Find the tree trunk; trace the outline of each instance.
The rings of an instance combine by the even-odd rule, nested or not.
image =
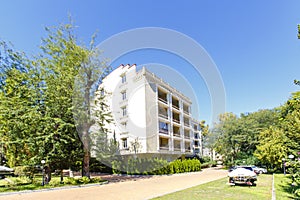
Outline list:
[[[86,176],[86,177],[90,178],[89,164],[90,160],[90,153],[89,149],[85,148],[84,149],[84,154],[83,165],[82,176]]]
[[[51,170],[49,166],[46,166],[44,170],[45,170],[45,184],[48,184],[51,180]]]
[[[83,161],[82,172],[82,176],[86,176],[86,177],[90,178],[89,164],[90,162],[90,147],[88,131],[84,131],[82,139],[83,139],[84,156]]]
[[[60,174],[60,183],[63,183],[63,169],[61,169]]]

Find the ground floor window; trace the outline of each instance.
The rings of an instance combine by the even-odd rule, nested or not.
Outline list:
[[[128,143],[127,138],[123,138],[122,141],[122,147],[123,149],[127,149],[128,147]]]

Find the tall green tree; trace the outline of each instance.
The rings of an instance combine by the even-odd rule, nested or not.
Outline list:
[[[83,144],[84,157],[83,158],[83,166],[82,175],[90,178],[89,165],[91,155],[91,151],[93,146],[93,142],[97,140],[98,136],[95,136],[95,129],[98,135],[106,135],[107,129],[105,126],[106,124],[111,122],[111,117],[109,109],[105,102],[104,88],[98,87],[104,77],[110,72],[110,68],[106,64],[106,60],[98,60],[101,53],[94,45],[94,39],[92,39],[91,45],[89,50],[87,50],[87,57],[81,64],[80,68],[76,77],[75,85],[73,97],[73,115],[76,120],[75,124],[79,135]],[[95,144],[96,146],[99,144]]]
[[[68,163],[72,163],[80,157],[82,158],[82,175],[90,178],[89,167],[89,163],[91,155],[91,127],[97,122],[98,127],[103,128],[105,119],[109,118],[109,114],[105,111],[101,109],[103,105],[103,98],[95,94],[103,89],[98,88],[99,84],[109,71],[110,68],[106,66],[106,60],[99,60],[100,51],[94,45],[94,36],[92,39],[90,46],[79,45],[74,33],[74,25],[67,24],[47,30],[49,36],[44,39],[42,47],[43,53],[38,63],[41,67],[45,84],[44,96],[45,112],[45,117],[48,121],[46,131],[47,138],[45,141],[45,154],[50,163],[57,165],[62,168]],[[95,114],[97,107],[101,108],[97,112],[97,118]]]
[[[1,79],[0,90],[0,132],[2,157],[5,155],[8,165],[12,167],[17,165],[34,164],[38,152],[39,138],[39,133],[41,133],[42,129],[40,125],[42,113],[40,109],[41,105],[41,94],[39,89],[41,82],[41,80],[37,69],[33,67],[31,61],[22,53],[15,51],[4,42],[0,43],[1,48],[0,67],[1,70],[0,75]]]
[[[218,124],[215,125],[212,135],[217,136],[217,140],[215,146],[217,151],[222,154],[225,161],[228,165],[238,164],[242,162],[247,162],[247,164],[256,164],[257,160],[253,155],[259,142],[259,133],[267,129],[271,126],[276,126],[278,123],[279,115],[277,109],[271,110],[262,110],[252,113],[241,114],[240,118],[231,113],[227,113],[220,116],[220,120]]]
[[[270,127],[270,128],[261,132],[259,138],[259,143],[256,150],[254,154],[264,165],[268,166],[269,169],[273,169],[275,171],[282,168],[282,159],[287,157],[286,156],[288,151],[288,148],[286,144],[288,140],[283,131],[279,128],[274,127]]]
[[[61,169],[68,167],[73,163],[80,160],[84,163],[85,162],[84,157],[85,152],[84,145],[76,128],[76,123],[74,119],[73,112],[74,107],[73,103],[73,99],[75,88],[75,79],[78,75],[83,64],[87,62],[90,52],[87,48],[79,45],[74,33],[74,27],[70,24],[61,25],[47,30],[48,35],[43,41],[41,48],[43,52],[37,62],[41,68],[45,85],[44,92],[43,90],[44,98],[45,112],[44,117],[47,122],[45,125],[44,131],[45,136],[43,153],[49,164],[53,167]]]
[[[300,91],[298,91],[293,93],[291,97],[281,108],[281,127],[285,134],[289,140],[286,144],[290,150],[290,153],[294,153],[294,154],[299,151],[300,151]]]

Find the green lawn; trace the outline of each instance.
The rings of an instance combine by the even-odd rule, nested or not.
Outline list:
[[[82,180],[80,179],[73,179],[72,178],[73,182],[67,181],[67,177],[64,178],[64,183],[60,184],[60,177],[58,176],[52,176],[52,179],[50,183],[43,186],[42,185],[42,177],[40,176],[35,176],[35,177],[32,183],[30,179],[25,177],[7,177],[13,182],[11,183],[10,183],[4,180],[0,180],[0,193],[3,192],[10,192],[26,190],[34,190],[50,188],[68,186],[81,185],[91,183],[101,183],[106,181],[104,180],[99,179],[101,178],[95,179],[96,178],[91,179],[91,182],[86,182],[86,183],[74,180]]]
[[[223,200],[242,200],[240,199],[247,200],[270,200],[272,197],[272,175],[260,175],[258,177],[257,186],[251,186],[253,187],[245,186],[229,186],[227,183],[229,178],[225,178],[215,181],[201,185],[184,190],[161,197],[154,199],[167,200],[167,199],[174,200],[190,200],[201,199],[218,200],[222,199]],[[281,198],[276,198],[279,199]]]
[[[276,199],[281,200],[287,200],[296,199],[293,194],[293,189],[291,186],[291,182],[290,175],[283,176],[285,175],[281,174],[275,174],[275,185]]]

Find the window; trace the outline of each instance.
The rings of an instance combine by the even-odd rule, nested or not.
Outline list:
[[[168,124],[164,122],[159,122],[159,129],[168,131]]]
[[[125,100],[127,97],[126,91],[122,91],[121,93],[122,97],[122,100]]]
[[[199,130],[197,129],[197,125],[194,125],[194,131],[195,131]]]
[[[127,122],[122,122],[124,123],[121,123],[123,129],[126,129],[127,125]]]
[[[122,108],[122,116],[127,116],[127,107],[126,106]]]
[[[126,82],[126,74],[122,74],[124,75],[121,75],[121,82],[124,83]]]
[[[127,138],[123,138],[122,141],[122,147],[123,149],[127,149],[128,147],[127,142]]]

